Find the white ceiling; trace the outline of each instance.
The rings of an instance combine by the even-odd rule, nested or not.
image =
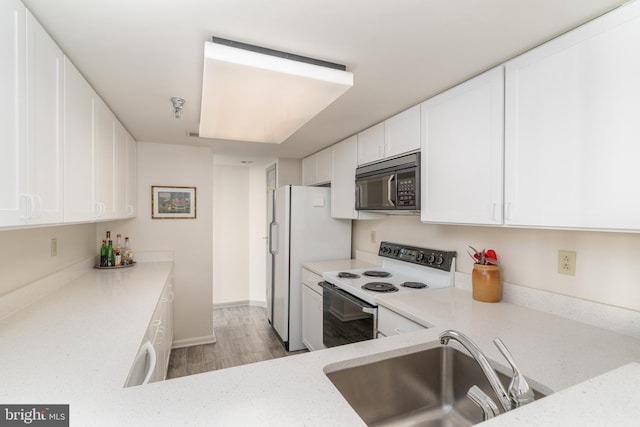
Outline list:
[[[303,157],[368,127],[621,4],[622,0],[233,0],[22,0],[138,141],[212,146],[216,154],[229,159],[252,159],[283,157]],[[266,144],[187,137],[186,131],[197,132],[199,125],[204,43],[214,36],[221,37],[342,64],[354,73],[355,86],[282,144]],[[186,99],[182,119],[174,120],[169,99],[176,96]]]

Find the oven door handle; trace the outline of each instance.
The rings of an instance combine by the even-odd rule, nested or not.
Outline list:
[[[327,291],[333,294],[350,303],[356,305],[362,312],[376,316],[377,312],[377,308],[355,297],[334,285],[330,284],[326,282],[320,282],[320,286],[321,286]]]

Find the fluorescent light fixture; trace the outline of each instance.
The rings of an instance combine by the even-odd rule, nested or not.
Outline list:
[[[214,42],[205,42],[203,84],[199,137],[273,143],[282,142],[353,86],[353,73],[345,71],[343,66],[213,37]]]

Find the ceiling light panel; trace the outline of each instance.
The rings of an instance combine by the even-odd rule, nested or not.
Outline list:
[[[202,101],[199,133],[201,137],[258,142],[281,143],[353,86],[353,74],[342,70],[311,64],[206,41],[205,46]]]

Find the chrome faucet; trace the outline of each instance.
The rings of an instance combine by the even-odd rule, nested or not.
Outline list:
[[[498,338],[494,339],[494,344],[505,358],[513,370],[513,375],[507,392],[503,386],[494,370],[487,359],[477,345],[467,336],[459,332],[452,330],[448,330],[440,333],[440,342],[445,346],[452,339],[460,343],[472,356],[479,364],[489,382],[505,412],[533,401],[534,397],[533,392],[526,380],[517,367],[510,353],[502,341]],[[485,410],[485,405],[480,405],[486,417],[496,415]],[[486,403],[486,399],[492,400],[487,397],[481,400]],[[479,397],[477,393],[472,393],[472,396]],[[478,404],[477,399],[471,398]]]

